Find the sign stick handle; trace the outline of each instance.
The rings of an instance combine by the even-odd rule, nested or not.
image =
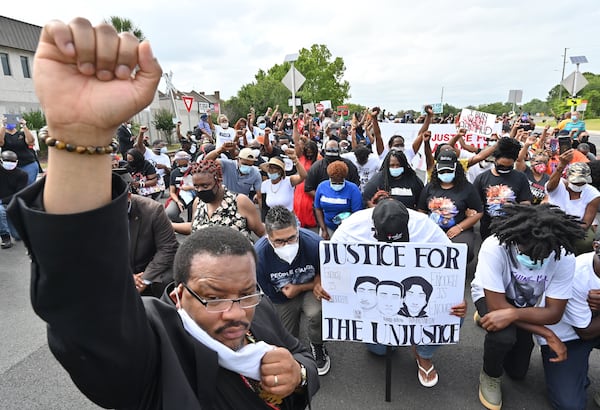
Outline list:
[[[392,364],[392,358],[393,350],[391,346],[386,346],[386,361],[385,359],[386,367],[385,394],[385,402],[391,402],[391,386]]]

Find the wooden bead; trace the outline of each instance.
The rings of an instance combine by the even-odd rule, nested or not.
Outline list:
[[[100,155],[105,154],[109,154],[117,151],[118,145],[114,140],[107,146],[82,146],[68,143],[61,141],[49,136],[46,126],[40,130],[39,136],[42,137],[44,141],[48,147],[53,147],[60,150],[65,150],[68,152],[74,152],[80,154],[84,154],[86,153],[92,155],[96,154]]]

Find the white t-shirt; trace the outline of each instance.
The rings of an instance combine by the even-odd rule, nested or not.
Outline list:
[[[351,161],[357,168],[360,181],[360,189],[362,193],[364,187],[370,178],[377,173],[380,167],[380,162],[379,157],[375,154],[371,153],[368,157],[367,161],[364,165],[360,165],[357,160],[354,152],[349,152],[341,155],[341,157],[345,158]]]
[[[492,162],[482,161],[468,168],[466,175],[468,182],[473,183],[477,176],[487,170],[492,168],[494,164]]]
[[[228,127],[226,130],[219,125],[215,125],[215,131],[216,139],[215,148],[217,149],[221,146],[226,142],[230,142],[233,141],[236,135],[236,130],[232,127]]]
[[[587,205],[594,199],[600,196],[600,192],[594,187],[589,184],[583,185],[583,190],[578,199],[571,200],[563,179],[561,179],[556,189],[551,192],[548,191],[546,182],[546,190],[548,193],[548,202],[559,207],[566,213],[577,217],[581,219],[583,218]]]
[[[355,212],[347,218],[343,220],[331,237],[331,242],[344,243],[359,243],[363,242],[376,241],[374,236],[372,216],[374,208],[368,208]],[[424,243],[428,242],[433,243],[450,244],[451,242],[444,231],[426,215],[422,213],[408,209],[409,214],[408,229],[410,242],[420,243]]]
[[[291,183],[290,178],[288,177],[282,179],[276,184],[272,184],[272,181],[269,179],[262,181],[261,188],[262,193],[266,194],[266,202],[267,206],[272,207],[278,205],[285,206],[288,210],[293,211],[294,195],[294,188]]]
[[[156,164],[161,164],[166,166],[170,168],[171,166],[171,160],[167,154],[156,154],[150,149],[146,148],[144,155],[144,159],[148,160],[156,169],[158,175],[164,180],[165,174],[165,170],[160,168],[156,167]]]
[[[564,342],[571,340],[580,339],[573,327],[582,328],[586,328],[590,323],[592,319],[592,313],[587,302],[588,291],[592,289],[600,289],[600,280],[593,270],[593,265],[594,251],[576,256],[576,263],[572,288],[572,295],[567,304],[562,318],[557,324],[545,326],[551,330]],[[539,344],[543,345],[547,344],[545,339],[536,335]]]
[[[551,253],[542,268],[534,270],[521,266],[516,259],[517,251],[513,245],[509,248],[500,244],[496,236],[490,236],[482,242],[478,256],[478,261],[473,281],[471,283],[471,295],[474,302],[485,296],[484,289],[499,293],[503,293],[518,307],[529,307],[538,305],[544,294],[551,298],[565,300],[571,298],[571,287],[575,265],[575,256],[571,254],[567,255],[563,248],[559,261],[554,259],[555,253]]]

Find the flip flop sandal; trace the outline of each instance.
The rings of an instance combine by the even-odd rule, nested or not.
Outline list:
[[[417,357],[416,362],[419,370],[418,371],[418,378],[422,386],[427,387],[431,387],[435,386],[438,382],[439,378],[437,372],[436,372],[435,376],[432,380],[428,380],[428,378],[431,372],[435,370],[435,368],[433,364],[433,362],[431,367],[427,370],[422,367],[419,362],[418,358]],[[421,370],[424,374],[425,372],[425,377],[422,377]]]

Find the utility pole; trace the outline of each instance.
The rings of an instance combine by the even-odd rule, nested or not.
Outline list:
[[[563,60],[563,65],[562,69],[561,80],[559,88],[559,102],[562,98],[562,83],[564,79],[564,75],[566,63],[566,56],[568,48],[566,48],[564,49]]]

